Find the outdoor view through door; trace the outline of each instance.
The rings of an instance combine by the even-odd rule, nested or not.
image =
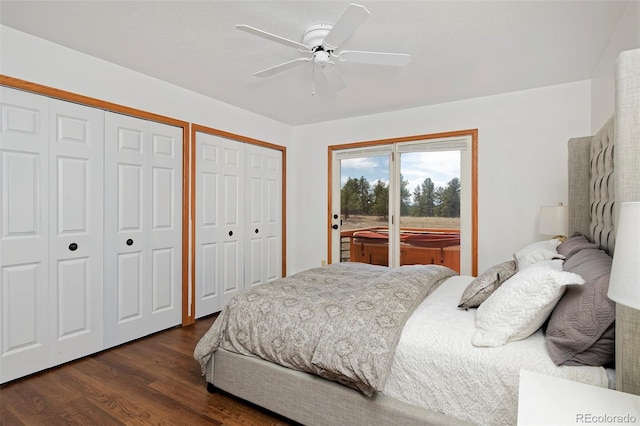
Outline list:
[[[475,260],[460,252],[465,246],[463,242],[473,236],[472,227],[465,228],[464,216],[472,216],[470,196],[474,191],[464,190],[471,187],[472,173],[464,168],[473,164],[466,157],[471,147],[470,138],[441,139],[352,149],[336,150],[332,162],[334,181],[332,191],[333,213],[339,205],[339,214],[333,214],[333,242],[332,261],[366,263],[389,266],[420,264],[438,264],[450,267],[460,273],[462,267],[471,274]],[[339,179],[339,188],[334,182]]]

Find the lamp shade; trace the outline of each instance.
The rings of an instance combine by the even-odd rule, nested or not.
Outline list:
[[[566,236],[568,232],[568,207],[561,204],[554,206],[544,206],[540,207],[539,222],[538,232],[545,235]]]
[[[608,297],[617,302],[636,309],[640,309],[640,202],[622,202],[616,233],[616,242],[609,284]]]

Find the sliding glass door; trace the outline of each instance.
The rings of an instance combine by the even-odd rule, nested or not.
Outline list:
[[[382,150],[343,152],[338,159],[340,177],[339,204],[340,208],[339,219],[340,237],[339,262],[361,262],[389,266],[388,242],[389,238],[389,217],[390,146]],[[377,244],[364,244],[363,241],[373,241]]]
[[[347,145],[332,148],[331,165],[330,226],[331,262],[360,262],[389,266],[416,264],[441,264],[468,275],[474,272],[476,260],[472,249],[475,238],[474,181],[473,140],[471,136],[411,140],[385,144],[351,148]]]

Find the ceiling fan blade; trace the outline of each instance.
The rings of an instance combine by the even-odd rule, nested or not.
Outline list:
[[[334,50],[344,43],[353,33],[369,16],[370,12],[363,6],[351,3],[341,17],[333,27],[329,33],[325,38],[323,42],[323,47],[327,50]]]
[[[382,65],[393,66],[405,66],[410,62],[411,58],[409,54],[377,52],[355,51],[343,50],[337,56],[339,59],[351,62]]]
[[[333,62],[329,62],[322,67],[323,74],[327,80],[329,85],[333,90],[338,91],[342,89],[346,88],[346,84],[337,66]]]
[[[235,28],[261,37],[283,44],[287,46],[292,47],[306,51],[310,51],[310,47],[298,42],[276,35],[267,32],[250,26],[241,24],[237,24]]]
[[[305,62],[309,62],[312,58],[298,58],[291,61],[286,62],[254,73],[255,77],[267,77],[288,69],[290,69],[300,65]]]

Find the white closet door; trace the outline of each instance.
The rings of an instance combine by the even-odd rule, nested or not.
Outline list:
[[[143,296],[149,292],[144,283],[149,279],[146,272],[147,259],[145,231],[148,227],[147,196],[145,154],[148,149],[145,136],[145,122],[129,117],[107,113],[105,117],[105,271],[104,293],[105,333],[105,348],[145,335],[146,329]]]
[[[280,151],[254,145],[246,145],[246,171],[247,181],[245,198],[247,230],[246,270],[245,277],[246,288],[272,281],[281,276],[282,255],[281,223],[282,199],[282,155]]]
[[[50,111],[50,152],[51,190],[49,207],[50,221],[50,287],[49,300],[51,347],[51,362],[55,365],[101,350],[103,342],[103,187],[103,167],[104,111],[58,100],[51,100]]]
[[[181,263],[182,131],[178,128],[107,112],[105,124],[105,205],[107,210],[105,214],[105,345],[110,347],[180,323],[181,319]]]
[[[48,98],[3,87],[0,90],[1,97],[0,140],[1,217],[0,226],[0,329],[1,333],[0,350],[0,382],[5,382],[48,367],[49,335],[48,323],[49,285],[49,157],[48,131],[49,125]]]
[[[149,215],[149,225],[148,236],[150,292],[149,307],[147,314],[150,320],[148,334],[180,324],[182,320],[182,179],[183,141],[181,128],[148,121],[150,145],[150,168],[148,192],[152,198],[147,199]]]
[[[196,318],[220,311],[229,299],[244,288],[244,255],[243,251],[244,229],[244,148],[245,144],[205,133],[197,132],[196,137],[196,271]]]

